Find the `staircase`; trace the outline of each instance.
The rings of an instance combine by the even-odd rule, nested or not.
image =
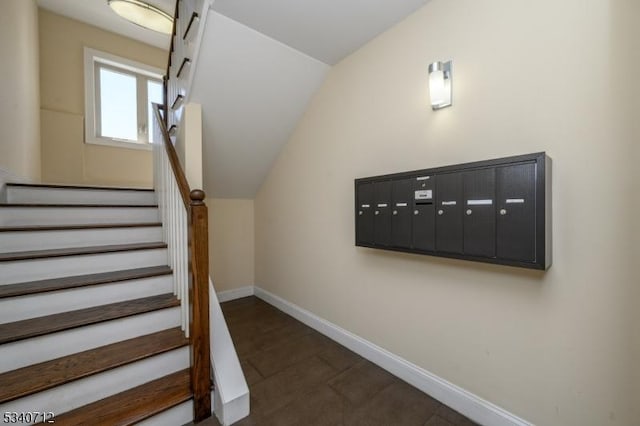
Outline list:
[[[174,296],[174,282],[154,191],[143,189],[7,184],[6,201],[0,204],[0,413],[17,413],[19,424],[36,424],[48,419],[64,425],[99,424],[116,425],[143,424],[176,426],[194,420],[189,340],[185,336],[179,300]]]

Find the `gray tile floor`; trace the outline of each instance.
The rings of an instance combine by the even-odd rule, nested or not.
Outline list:
[[[251,416],[235,424],[239,426],[255,425],[382,426],[471,426],[475,423],[361,357],[257,298],[249,297],[221,304],[251,392]],[[199,425],[219,425],[213,418]]]

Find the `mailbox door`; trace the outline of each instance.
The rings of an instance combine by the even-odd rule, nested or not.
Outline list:
[[[374,244],[381,246],[391,246],[391,198],[392,186],[391,181],[381,181],[374,184],[375,201],[373,206],[374,210]]]
[[[438,174],[436,178],[436,251],[463,254],[463,221],[462,217],[463,185],[463,174],[460,172]]]
[[[464,172],[463,178],[464,184],[464,214],[463,218],[464,240],[464,253],[468,255],[488,257],[495,257],[496,251],[495,191],[495,168],[489,168]]]
[[[372,183],[359,183],[356,188],[356,244],[364,244],[366,245],[374,243],[374,220],[374,188]]]
[[[392,241],[392,246],[400,248],[410,248],[412,239],[411,228],[412,185],[413,181],[410,179],[401,179],[392,181],[391,225]]]
[[[535,205],[536,206],[535,192],[536,180],[536,164],[532,162],[500,167],[496,168],[497,186],[497,254],[498,258],[527,262],[536,262],[536,257],[535,227],[536,219]]]

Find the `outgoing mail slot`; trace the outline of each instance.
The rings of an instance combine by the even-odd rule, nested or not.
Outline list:
[[[432,201],[433,199],[433,190],[429,189],[430,190],[418,190],[414,191],[414,199],[417,201]]]

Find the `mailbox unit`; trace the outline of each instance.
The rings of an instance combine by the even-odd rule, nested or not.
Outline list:
[[[470,260],[543,270],[551,266],[551,159],[543,152],[498,159],[359,179],[355,179],[356,245],[366,247]]]

